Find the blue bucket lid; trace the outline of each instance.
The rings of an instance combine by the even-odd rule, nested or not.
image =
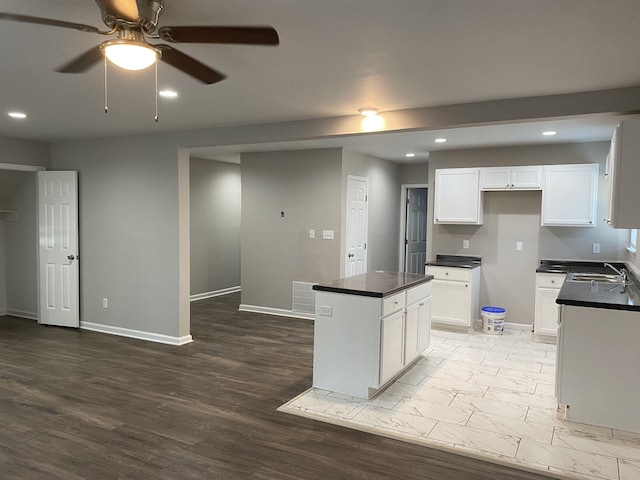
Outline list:
[[[486,306],[481,309],[483,312],[492,313],[505,313],[506,311],[505,309],[501,307]]]

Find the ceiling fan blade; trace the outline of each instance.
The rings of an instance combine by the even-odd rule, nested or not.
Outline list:
[[[226,75],[216,71],[191,57],[179,51],[168,45],[161,45],[153,45],[161,51],[161,60],[206,84],[211,84],[216,83],[225,79]]]
[[[273,28],[269,26],[222,27],[214,26],[166,26],[158,29],[158,33],[161,39],[169,42],[178,43],[201,43],[224,44],[271,45],[279,45],[279,37],[277,31]]]
[[[119,18],[130,21],[135,22],[139,19],[139,12],[136,0],[96,0],[103,14],[112,15],[116,18]]]
[[[81,73],[87,70],[94,65],[104,59],[100,46],[96,46],[55,70],[61,73]]]
[[[93,26],[45,18],[16,14],[0,12],[0,20],[6,20],[27,23],[44,25],[58,27],[73,29],[86,32],[95,33],[100,33],[99,29]]]

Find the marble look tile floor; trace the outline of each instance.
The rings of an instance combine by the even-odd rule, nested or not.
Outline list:
[[[282,411],[442,449],[546,474],[550,477],[617,480],[640,480],[640,435],[613,429],[578,424],[564,420],[558,411],[554,395],[555,345],[535,342],[530,331],[507,330],[501,335],[488,335],[480,332],[464,333],[433,330],[430,347],[418,362],[375,398],[366,400],[328,391],[312,388],[280,407]]]

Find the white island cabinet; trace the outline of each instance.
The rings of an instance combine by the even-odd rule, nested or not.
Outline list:
[[[430,327],[431,277],[426,275],[389,272],[373,272],[313,286],[316,293],[316,309],[314,331],[313,386],[319,388],[363,398],[369,398],[391,381],[402,371],[411,365],[429,345]]]

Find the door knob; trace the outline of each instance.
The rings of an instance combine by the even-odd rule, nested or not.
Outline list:
[[[354,257],[354,254],[353,253],[349,253],[348,256],[350,258]]]
[[[68,255],[67,258],[68,260],[73,261],[75,258],[75,256],[73,255]]]

